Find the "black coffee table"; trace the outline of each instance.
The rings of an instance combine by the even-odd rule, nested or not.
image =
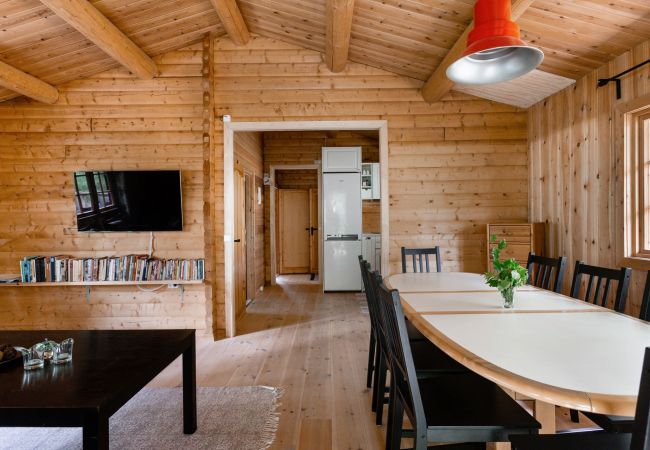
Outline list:
[[[183,421],[185,434],[193,434],[197,428],[196,387],[195,330],[141,330],[135,331],[0,331],[0,343],[7,343],[18,346],[28,347],[47,338],[59,342],[68,337],[74,338],[73,362],[60,366],[46,365],[43,369],[24,371],[21,362],[0,369],[0,427],[83,427],[83,449],[109,449],[109,417],[121,407],[166,367],[179,356],[183,355]]]

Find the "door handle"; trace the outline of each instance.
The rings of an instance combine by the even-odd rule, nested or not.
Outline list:
[[[240,243],[241,241],[241,239],[235,239],[234,242],[236,243]]]
[[[314,227],[307,227],[309,228],[305,228],[305,230],[310,232],[310,235],[313,235],[316,230],[317,232],[318,228]]]

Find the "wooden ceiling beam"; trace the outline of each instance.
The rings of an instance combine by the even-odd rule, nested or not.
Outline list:
[[[58,100],[59,94],[58,90],[53,86],[14,67],[0,61],[0,86],[4,87],[13,91],[21,94],[43,103],[53,104]]]
[[[42,3],[54,12],[58,16],[130,71],[141,79],[150,79],[158,75],[158,69],[154,61],[139,47],[112,23],[87,0],[41,0]]]
[[[230,39],[237,45],[244,45],[248,43],[250,39],[250,34],[244,20],[240,10],[236,3],[236,0],[211,0],[212,3]]]
[[[422,87],[422,95],[425,100],[432,103],[439,101],[448,93],[452,90],[455,84],[447,78],[446,73],[447,68],[460,57],[466,47],[467,39],[469,33],[473,28],[475,22],[472,21],[450,50],[442,61]],[[512,20],[516,21],[535,0],[512,0]]]
[[[327,0],[326,10],[327,14],[326,27],[326,45],[325,58],[328,68],[333,72],[341,72],[345,67],[348,59],[354,6],[354,0]]]

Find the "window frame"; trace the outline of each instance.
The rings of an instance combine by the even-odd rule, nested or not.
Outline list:
[[[650,94],[621,104],[617,107],[622,126],[618,129],[622,131],[617,137],[617,149],[622,145],[624,149],[622,171],[618,172],[623,185],[622,194],[622,201],[623,205],[621,223],[623,231],[623,240],[620,255],[620,264],[637,269],[650,270]],[[643,130],[644,123],[648,129]]]

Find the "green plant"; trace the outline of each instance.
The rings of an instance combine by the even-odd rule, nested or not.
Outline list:
[[[507,245],[505,240],[501,240],[497,245],[491,249],[491,253],[494,269],[492,272],[489,271],[484,274],[487,284],[492,287],[496,287],[505,297],[507,293],[511,294],[514,288],[524,285],[528,279],[528,275],[527,270],[511,258],[501,262],[500,255],[501,251],[505,249]],[[492,235],[490,239],[491,242],[496,242],[496,236]]]

